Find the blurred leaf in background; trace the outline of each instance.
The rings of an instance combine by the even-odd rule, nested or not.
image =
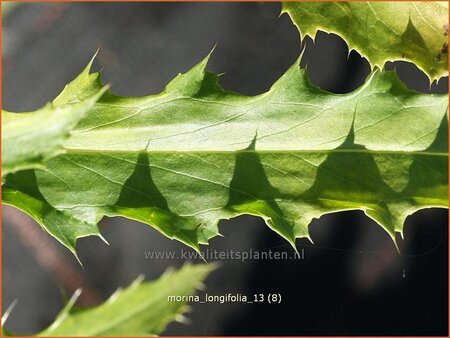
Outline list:
[[[52,325],[37,335],[41,336],[132,336],[159,335],[171,321],[177,321],[182,322],[187,320],[181,315],[189,309],[185,301],[175,302],[169,301],[169,296],[183,296],[192,295],[196,289],[202,286],[202,282],[215,267],[211,264],[200,264],[196,265],[186,264],[179,271],[168,270],[159,278],[151,282],[143,282],[141,278],[137,279],[128,287],[123,290],[118,290],[104,303],[96,307],[88,309],[81,309],[74,307],[76,300],[82,291],[78,290],[57,317]]]

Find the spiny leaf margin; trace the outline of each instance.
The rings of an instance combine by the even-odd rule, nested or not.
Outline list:
[[[442,1],[429,1],[345,2],[329,2],[307,1],[305,2],[282,2],[282,13],[287,13],[299,31],[302,37],[308,36],[314,39],[319,30],[328,33],[333,33],[343,38],[349,47],[349,51],[354,50],[366,58],[372,67],[382,68],[387,61],[410,61],[429,76],[430,83],[444,76],[448,76],[448,2]]]
[[[83,290],[77,290],[73,296],[58,315],[52,325],[35,335],[44,337],[85,336],[152,336],[161,334],[166,328],[168,324],[174,321],[181,322],[185,321],[183,314],[187,312],[189,308],[186,302],[169,302],[169,296],[185,296],[194,294],[196,289],[203,289],[203,280],[217,267],[213,264],[184,264],[179,270],[169,269],[157,279],[145,283],[142,276],[135,280],[131,285],[124,289],[119,289],[107,300],[101,304],[92,308],[75,308],[75,302]],[[16,335],[6,331],[8,337]]]
[[[90,97],[76,103],[67,103],[63,105],[59,105],[55,103],[50,103],[38,110],[33,112],[29,112],[13,113],[2,109],[1,119],[2,127],[2,177],[10,173],[33,168],[45,168],[44,162],[64,152],[63,145],[64,140],[70,136],[70,132],[76,125],[88,110],[92,108],[97,100],[102,96],[107,89],[107,86],[101,88]]]
[[[4,186],[4,202],[25,211],[75,254],[76,238],[98,233],[97,222],[104,216],[123,216],[152,225],[168,237],[179,240],[195,249],[218,234],[217,224],[219,220],[248,214],[262,217],[270,228],[285,238],[295,247],[295,238],[308,236],[308,223],[326,213],[360,209],[377,222],[394,238],[396,231],[401,231],[406,217],[417,210],[429,207],[448,207],[447,95],[426,95],[409,91],[393,72],[374,72],[362,87],[351,93],[338,95],[322,91],[310,83],[304,70],[299,68],[299,60],[278,80],[268,92],[254,97],[248,97],[225,91],[217,84],[218,76],[205,71],[209,56],[185,74],[179,74],[159,95],[137,98],[125,98],[106,93],[80,122],[64,145],[66,153],[48,161],[46,170],[29,170],[9,175]],[[102,86],[99,72],[90,74],[86,69],[55,100],[56,104],[76,103],[90,96]],[[86,201],[95,201],[85,206],[78,204]],[[113,196],[110,203],[101,199]],[[260,123],[262,116],[268,124]],[[102,192],[105,187],[113,190]]]

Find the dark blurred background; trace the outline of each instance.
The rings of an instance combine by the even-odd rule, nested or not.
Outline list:
[[[281,16],[279,3],[29,3],[7,8],[3,18],[3,109],[14,111],[33,110],[52,100],[85,66],[97,48],[101,47],[94,69],[103,69],[104,82],[113,83],[112,91],[119,95],[136,96],[158,93],[177,73],[186,71],[200,60],[217,44],[209,65],[209,70],[225,74],[219,79],[224,88],[249,95],[265,92],[299,56],[301,48],[298,32],[286,14]],[[398,237],[401,254],[397,252],[388,235],[361,212],[347,212],[324,216],[309,225],[313,244],[305,239],[296,240],[298,249],[304,251],[304,260],[246,261],[222,261],[222,266],[206,280],[208,294],[236,293],[282,293],[282,303],[277,305],[245,304],[194,304],[188,316],[192,324],[171,323],[164,334],[176,335],[448,335],[448,210],[431,209],[418,212],[406,220],[404,241]],[[145,260],[144,251],[169,250],[178,251],[185,246],[168,239],[148,226],[121,218],[105,219],[99,225],[110,246],[95,238],[80,239],[77,246],[84,271],[68,251],[42,231],[27,217],[11,208],[3,207],[3,240],[3,311],[17,298],[18,303],[5,326],[14,332],[25,334],[34,333],[51,323],[63,304],[64,298],[81,285],[85,291],[80,305],[93,305],[106,298],[119,286],[126,286],[142,272],[148,279],[157,278],[168,266],[181,265],[183,261]],[[324,89],[337,93],[349,92],[361,85],[370,71],[369,64],[354,51],[349,54],[346,44],[337,36],[319,33],[315,41],[308,40],[303,62],[312,82]],[[226,237],[211,240],[210,249],[293,251],[290,245],[255,217],[240,217],[233,220],[220,222],[220,230]],[[447,93],[447,77],[430,87],[426,76],[411,64],[397,62],[388,64],[410,88],[423,92]]]

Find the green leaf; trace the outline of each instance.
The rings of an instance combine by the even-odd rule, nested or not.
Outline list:
[[[393,72],[374,72],[360,88],[351,93],[338,95],[323,91],[311,84],[296,62],[266,93],[251,97],[225,91],[217,83],[218,77],[206,71],[207,58],[186,73],[178,76],[158,95],[136,98],[125,98],[106,93],[80,121],[64,145],[66,152],[47,161],[45,170],[35,169],[8,175],[3,186],[3,201],[27,212],[54,236],[73,251],[76,238],[96,231],[96,224],[103,216],[122,216],[149,224],[170,238],[174,238],[194,248],[218,234],[218,220],[248,214],[262,217],[268,226],[293,244],[297,237],[308,237],[308,225],[312,220],[325,214],[348,210],[361,210],[378,223],[394,238],[396,231],[402,231],[404,219],[417,210],[430,207],[447,207],[448,140],[447,95],[421,94],[408,90]],[[55,100],[59,104],[81,101],[102,87],[98,72],[90,75],[84,72]]]
[[[371,65],[381,69],[387,61],[407,60],[414,63],[427,74],[431,81],[438,79],[443,76],[448,76],[448,2],[421,1],[411,2],[394,1],[382,2],[285,2],[282,6],[282,11],[288,13],[294,23],[298,28],[302,36],[308,36],[314,38],[318,30],[339,35],[347,42],[350,50],[354,49],[368,60]]]
[[[215,266],[205,264],[193,265],[186,264],[179,271],[168,271],[155,281],[149,282],[136,281],[124,290],[119,290],[115,293],[105,302],[97,307],[74,311],[73,306],[79,293],[76,294],[61,312],[50,327],[37,335],[42,336],[133,336],[156,335],[161,333],[169,323],[175,320],[179,320],[182,313],[186,312],[187,308],[186,302],[169,301],[169,296],[183,296],[192,295]]]
[[[45,107],[33,112],[13,113],[6,111],[2,111],[2,176],[15,171],[32,168],[43,167],[43,163],[48,159],[64,152],[62,144],[72,130],[83,116],[95,103],[101,95],[105,92],[107,88],[96,88],[95,92],[76,103],[68,103],[61,105],[48,103]],[[89,67],[84,71],[89,72]]]

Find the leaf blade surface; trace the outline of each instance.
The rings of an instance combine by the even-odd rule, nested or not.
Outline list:
[[[297,237],[308,237],[308,223],[322,215],[345,210],[362,210],[394,237],[396,231],[401,231],[406,217],[417,210],[430,207],[448,207],[447,193],[448,149],[447,95],[421,94],[408,90],[392,72],[374,72],[363,86],[351,93],[337,95],[320,90],[309,82],[305,72],[295,64],[265,93],[252,98],[225,91],[217,83],[217,76],[206,71],[207,58],[186,73],[179,75],[158,95],[136,98],[125,98],[106,93],[80,121],[64,145],[66,153],[47,161],[45,170],[32,170],[9,175],[4,185],[4,201],[23,210],[30,206],[29,198],[36,204],[31,213],[44,228],[64,231],[62,236],[48,231],[74,252],[76,238],[96,232],[96,224],[103,216],[122,216],[149,224],[167,236],[179,240],[196,249],[218,233],[217,221],[247,214],[263,217],[268,226],[293,244]],[[57,97],[58,104],[77,103],[102,87],[98,73],[84,72]],[[65,240],[66,231],[61,229],[62,215],[70,220],[68,229],[77,229],[76,221],[85,226],[83,234],[73,233]]]
[[[427,74],[431,81],[437,80],[444,76],[448,76],[448,3],[441,1],[420,1],[378,2],[371,1],[367,2],[284,2],[282,6],[282,12],[288,13],[302,36],[309,36],[314,38],[318,30],[339,35],[346,41],[350,50],[354,49],[369,61],[372,67],[377,67],[382,69],[386,61],[396,61],[405,60],[413,63]]]

